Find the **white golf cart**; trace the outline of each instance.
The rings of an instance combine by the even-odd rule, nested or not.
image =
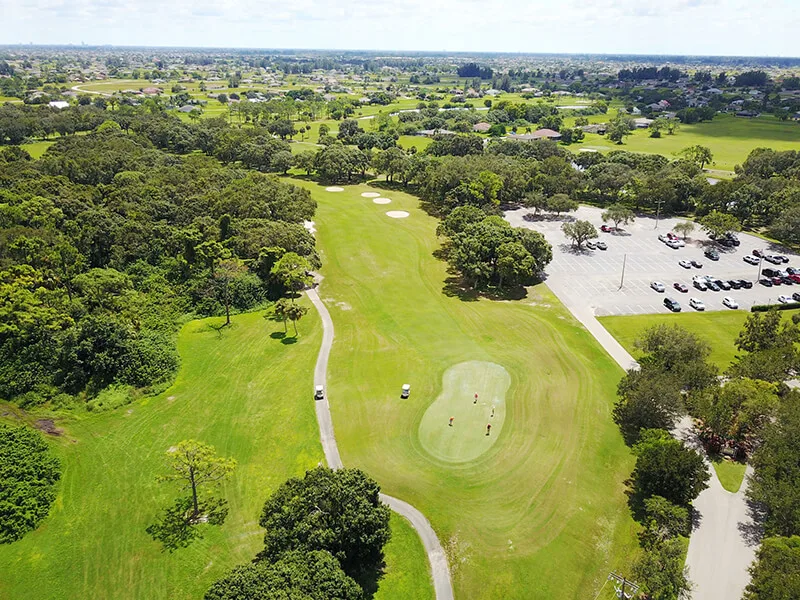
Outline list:
[[[323,385],[316,385],[315,388],[315,392],[314,396],[316,400],[322,400],[324,397],[324,389]]]
[[[409,397],[410,393],[410,384],[405,384],[402,386],[401,397],[401,398],[405,399]]]

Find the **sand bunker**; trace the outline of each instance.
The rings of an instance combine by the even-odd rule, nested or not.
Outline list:
[[[381,197],[377,197],[373,199],[374,203],[382,205],[391,203],[391,200],[387,198]]]
[[[345,188],[334,186],[324,188],[329,192],[343,192]]]
[[[389,211],[385,213],[387,214],[386,215],[392,218],[404,218],[409,217],[409,213],[405,211]]]
[[[361,194],[362,197],[369,198],[376,198],[380,196],[380,194],[376,192],[365,192]]]

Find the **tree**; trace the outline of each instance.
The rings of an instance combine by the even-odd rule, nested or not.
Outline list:
[[[637,457],[635,468],[631,476],[635,496],[642,502],[653,496],[660,496],[679,506],[687,506],[707,485],[710,475],[703,459],[696,451],[685,447],[681,441],[674,439],[666,430],[642,430],[638,443],[633,447],[634,453]]]
[[[513,286],[519,284],[531,276],[535,269],[535,262],[533,258],[522,243],[518,242],[506,242],[498,247],[497,254],[497,269],[499,276],[499,280],[498,287],[502,288],[504,283]]]
[[[776,385],[763,381],[744,378],[726,381],[724,385],[714,388],[702,397],[698,407],[698,414],[702,417],[704,425],[712,434],[724,440],[743,442],[747,437],[758,435],[762,427],[775,413],[779,404]]]
[[[170,473],[157,477],[160,482],[177,482],[182,488],[191,491],[189,496],[179,498],[171,508],[166,510],[163,518],[147,528],[149,534],[171,552],[179,547],[184,547],[200,534],[194,527],[203,522],[215,525],[221,525],[227,515],[227,504],[225,500],[205,495],[210,489],[229,477],[237,465],[234,459],[218,457],[213,447],[194,440],[183,440],[167,451]]]
[[[330,552],[340,563],[345,573],[355,578],[378,569],[383,561],[383,549],[392,534],[389,525],[390,509],[379,500],[379,485],[358,469],[331,470],[323,467],[318,467],[306,472],[304,478],[292,478],[285,482],[267,499],[259,522],[266,530],[264,542],[266,548],[257,556],[261,560],[276,560],[287,551],[310,552],[320,550]]]
[[[311,267],[307,259],[293,252],[287,252],[276,262],[271,271],[271,275],[277,279],[285,289],[292,293],[292,301],[294,301],[294,294],[310,284],[312,279],[309,273]]]
[[[615,229],[618,229],[620,223],[627,225],[635,220],[634,212],[629,208],[621,204],[617,203],[609,206],[606,210],[601,213],[601,217],[604,222],[610,221],[614,223]]]
[[[274,316],[283,322],[284,326],[284,333],[288,333],[287,322],[292,302],[284,298],[279,298],[274,305]],[[271,315],[265,313],[265,318],[271,318]]]
[[[579,205],[577,201],[572,200],[567,194],[555,194],[547,200],[547,209],[559,215],[563,212],[571,212],[577,210]]]
[[[762,433],[762,441],[751,457],[751,461],[754,471],[749,480],[747,491],[748,498],[766,508],[767,516],[764,529],[768,535],[794,536],[800,534],[800,458],[800,403],[795,391],[781,403],[776,419],[766,424]]]
[[[667,121],[665,117],[658,117],[653,120],[649,127],[650,131],[650,137],[655,138],[660,138],[662,131],[667,130],[668,126]]]
[[[225,307],[226,321],[225,326],[230,326],[231,322],[230,317],[231,295],[231,283],[243,274],[247,273],[247,269],[241,260],[237,259],[227,259],[221,261],[214,273],[214,278],[221,290]]]
[[[619,427],[627,444],[632,445],[639,440],[640,431],[650,429],[658,429],[671,430],[681,411],[682,405],[680,393],[680,384],[672,374],[650,368],[630,370],[618,385],[618,399],[612,413],[614,421]]]
[[[607,138],[617,144],[623,144],[624,138],[631,134],[633,128],[631,119],[620,113],[617,117],[610,122],[607,127]]]
[[[678,223],[673,227],[673,231],[677,233],[682,235],[683,239],[686,240],[689,234],[694,231],[695,227],[694,223],[687,221],[683,221]]]
[[[300,169],[305,170],[307,175],[310,175],[314,168],[315,156],[316,156],[315,152],[308,150],[299,153],[294,156],[294,166]]]
[[[707,215],[701,218],[699,222],[702,228],[708,235],[714,239],[719,239],[723,238],[729,233],[741,230],[741,223],[734,215],[714,210]]]
[[[689,512],[686,507],[677,506],[660,496],[653,496],[644,500],[644,515],[643,524],[645,528],[640,534],[640,541],[643,548],[649,549],[668,540],[683,535],[688,535],[690,527]]]
[[[646,329],[635,342],[635,346],[645,354],[640,361],[644,368],[652,368],[658,371],[672,374],[680,388],[690,390],[701,389],[716,383],[717,369],[707,361],[711,351],[710,346],[695,334],[678,325],[659,324]]]
[[[771,225],[769,231],[769,235],[785,243],[792,244],[796,244],[800,243],[800,206],[790,206],[783,211],[774,221]]]
[[[569,223],[563,223],[561,228],[564,233],[572,242],[574,246],[580,249],[583,243],[590,239],[598,237],[598,233],[595,227],[589,221],[581,220],[576,220],[575,222]]]
[[[701,170],[704,168],[705,164],[709,164],[713,163],[713,153],[709,148],[701,145],[693,145],[680,151],[679,154],[688,160],[698,165]]]
[[[279,151],[272,155],[270,163],[271,170],[285,174],[291,168],[294,161],[292,153],[288,151]]]
[[[800,341],[800,329],[797,324],[791,321],[784,321],[777,310],[771,310],[766,312],[749,314],[739,334],[735,343],[739,350],[751,353],[789,347]]]
[[[542,193],[538,191],[531,191],[526,194],[522,200],[523,207],[534,209],[533,210],[534,217],[542,211],[546,210],[548,206],[548,198]]]
[[[692,585],[688,577],[688,568],[684,564],[684,551],[682,543],[676,539],[670,539],[645,551],[635,563],[632,568],[633,575],[640,586],[640,590],[648,600],[689,600],[691,593]]]
[[[293,551],[287,552],[274,562],[259,561],[237,567],[213,584],[204,596],[205,600],[286,600],[292,599],[303,600],[363,600],[364,596],[363,591],[353,579],[344,573],[336,558],[326,551],[315,550],[310,552]]]
[[[0,423],[0,544],[10,543],[22,538],[29,531],[34,530],[48,514],[52,503],[56,499],[55,485],[61,477],[60,464],[57,458],[51,455],[49,447],[40,434],[25,426],[14,426]]]
[[[797,575],[800,571],[800,536],[776,537],[764,539],[756,553],[756,559],[749,569],[751,579],[744,593],[743,600],[789,600],[795,598],[800,598],[800,579]]]
[[[298,334],[297,326],[297,322],[309,311],[308,307],[293,303],[290,303],[285,312],[286,317],[293,322],[295,333],[296,338]]]

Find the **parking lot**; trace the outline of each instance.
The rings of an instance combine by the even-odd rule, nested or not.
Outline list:
[[[639,217],[620,232],[606,233],[600,231],[602,209],[582,206],[567,218],[587,220],[596,225],[601,240],[607,244],[608,250],[586,249],[577,252],[561,230],[565,217],[549,220],[528,221],[523,216],[531,211],[524,209],[506,212],[505,217],[513,226],[529,228],[543,233],[553,247],[553,260],[546,270],[546,283],[567,306],[590,307],[596,316],[639,314],[669,312],[663,303],[666,295],[678,301],[683,311],[693,311],[688,301],[693,296],[703,301],[707,310],[730,310],[721,303],[726,295],[738,302],[740,309],[747,310],[754,304],[778,303],[778,295],[800,292],[800,284],[765,287],[758,283],[759,268],[784,269],[789,266],[800,267],[800,257],[749,234],[739,233],[740,247],[721,248],[712,242],[698,226],[685,242],[686,246],[675,250],[658,240],[658,235],[668,233],[680,219],[668,218],[657,221],[650,217]],[[742,279],[754,282],[752,289],[700,291],[692,287],[692,277],[705,274],[722,280]],[[752,265],[743,261],[743,257],[756,249],[762,249],[770,253],[779,253],[789,257],[790,263],[775,266],[764,260],[762,265]],[[707,247],[717,249],[721,258],[714,262],[703,255]],[[703,268],[684,268],[677,263],[681,260],[697,260]],[[667,290],[663,293],[655,292],[649,285],[654,281],[662,282]],[[684,283],[690,290],[683,294],[672,287],[675,282]]]

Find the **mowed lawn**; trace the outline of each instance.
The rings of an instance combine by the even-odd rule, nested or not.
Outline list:
[[[674,135],[664,135],[660,138],[651,138],[648,130],[637,130],[627,137],[623,145],[617,145],[603,136],[588,133],[580,146],[601,150],[620,150],[661,154],[673,160],[683,148],[698,144],[711,148],[715,161],[709,168],[732,171],[735,165],[742,164],[752,150],[761,147],[783,150],[796,149],[800,143],[800,123],[789,121],[781,121],[771,116],[764,116],[752,119],[735,117],[730,115],[717,115],[713,121],[681,126]],[[612,117],[606,116],[606,121]]]
[[[193,321],[181,330],[178,342],[182,363],[175,385],[159,396],[139,401],[118,410],[58,424],[65,434],[52,442],[63,463],[63,478],[51,514],[37,531],[10,545],[0,545],[0,598],[23,599],[200,599],[209,585],[234,565],[250,561],[262,546],[263,531],[257,523],[264,500],[285,479],[302,474],[323,459],[312,400],[313,370],[321,338],[321,323],[312,310],[299,325],[301,335],[296,344],[285,344],[269,335],[284,328],[279,323],[265,320],[260,312],[233,316],[233,327],[219,332],[209,326],[223,322],[219,319]],[[164,472],[165,452],[172,446],[189,437],[214,445],[221,455],[234,457],[239,464],[232,478],[221,491],[230,502],[230,514],[223,528],[208,527],[205,539],[172,554],[162,552],[144,531],[157,512],[178,494],[172,485],[156,483],[156,476]],[[388,573],[378,596],[383,600],[432,597],[424,553],[415,533],[402,519],[392,518],[394,540],[387,548]]]
[[[378,205],[359,194],[376,190],[366,185],[349,186],[341,193],[326,192],[323,186],[299,179],[296,183],[310,189],[319,206],[315,221],[323,266],[320,293],[331,312],[336,331],[328,377],[334,424],[344,463],[358,466],[375,476],[385,491],[413,504],[428,517],[449,552],[457,598],[482,599],[583,599],[595,597],[611,569],[626,569],[636,548],[635,527],[627,509],[624,483],[634,463],[611,419],[610,412],[621,370],[543,285],[520,302],[464,301],[442,290],[448,276],[444,264],[431,255],[438,246],[435,219],[420,211],[416,197],[383,189],[392,204]],[[497,364],[507,371],[511,382],[504,400],[504,422],[496,440],[474,458],[462,462],[432,455],[420,441],[420,426],[427,409],[441,394],[444,373],[450,368],[470,360]],[[384,214],[391,209],[409,211],[409,219],[393,219]],[[452,403],[452,411],[475,409],[471,392],[461,408]],[[401,385],[411,383],[410,399],[400,399]],[[441,435],[453,433],[442,418]],[[486,422],[473,423],[485,435]],[[457,425],[470,420],[455,414]]]

